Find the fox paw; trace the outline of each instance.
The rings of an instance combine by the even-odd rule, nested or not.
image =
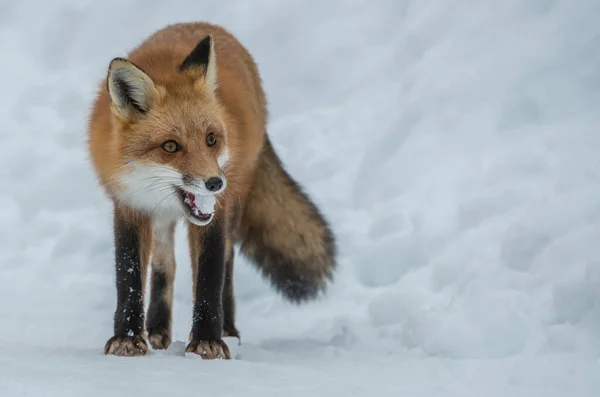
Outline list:
[[[148,331],[148,340],[154,350],[159,350],[166,349],[170,346],[171,342],[171,336],[169,330],[163,329],[152,330]]]
[[[141,356],[147,353],[148,349],[146,341],[140,336],[114,336],[108,340],[105,346],[104,353],[105,355],[128,356]]]
[[[231,359],[230,351],[227,345],[221,340],[216,340],[204,341],[193,340],[189,344],[185,352],[194,353],[200,355],[204,359]]]

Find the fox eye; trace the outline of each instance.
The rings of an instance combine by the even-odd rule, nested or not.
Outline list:
[[[162,149],[169,153],[174,153],[179,151],[182,149],[181,147],[176,141],[172,140],[168,140],[161,144]]]
[[[217,139],[214,133],[209,133],[206,137],[206,141],[207,145],[211,147],[215,145],[217,141]]]

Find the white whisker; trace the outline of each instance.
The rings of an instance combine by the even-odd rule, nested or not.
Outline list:
[[[131,163],[123,167],[122,171],[118,176],[117,183],[121,187],[118,191],[118,197],[120,200],[133,208],[151,213],[159,213],[170,218],[178,218],[182,215],[180,205],[177,200],[175,187],[180,187],[182,183],[182,177],[181,173],[171,167],[153,164]]]

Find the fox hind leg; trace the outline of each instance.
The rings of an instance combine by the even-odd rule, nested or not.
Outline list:
[[[175,270],[176,266],[174,252],[174,235],[175,223],[160,224],[156,222],[153,229],[152,267],[150,301],[148,309],[146,327],[148,335],[148,339],[154,350],[167,349],[171,343],[172,333],[172,308]]]
[[[240,336],[235,324],[235,301],[233,281],[233,270],[234,252],[232,244],[231,245],[226,256],[226,264],[225,284],[223,290],[223,307],[224,313],[223,336],[226,337],[236,337],[240,341]]]

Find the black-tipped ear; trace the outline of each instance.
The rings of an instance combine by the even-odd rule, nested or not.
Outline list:
[[[208,63],[210,59],[210,52],[212,45],[212,36],[207,36],[201,40],[185,59],[179,66],[179,69],[183,70],[195,67],[200,67],[206,69],[208,67]]]
[[[192,51],[180,65],[180,69],[183,70],[193,67],[201,67],[206,69],[209,63],[212,44],[212,36],[209,35],[200,41]]]
[[[115,58],[110,63],[107,81],[107,86],[110,98],[113,105],[113,110],[118,115],[126,118],[130,118],[136,114],[144,114],[150,109],[156,92],[156,88],[151,78],[138,67],[128,60],[121,58]]]
[[[205,80],[209,87],[213,90],[216,86],[216,55],[214,49],[214,41],[212,35],[208,35],[197,44],[196,46],[181,64],[180,63],[179,69],[183,71],[188,69],[197,68],[204,74]]]

